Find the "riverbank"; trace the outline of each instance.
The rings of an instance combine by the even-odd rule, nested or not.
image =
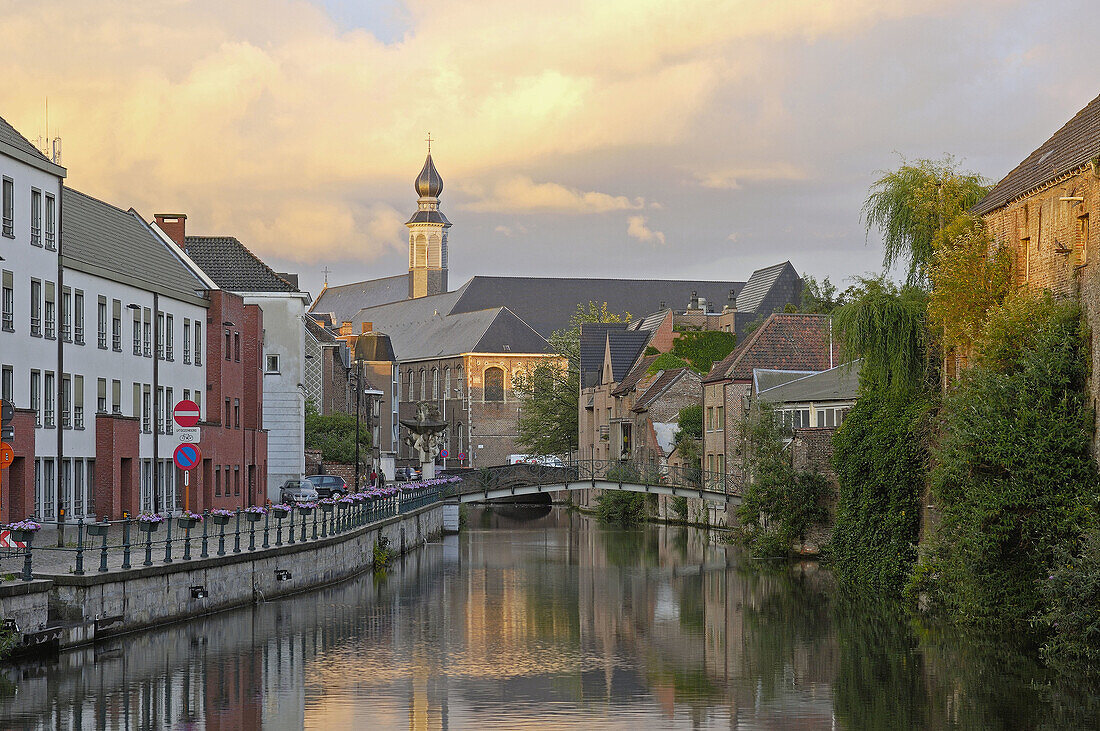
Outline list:
[[[376,546],[402,554],[440,536],[443,530],[443,503],[435,502],[356,526],[343,526],[339,532],[321,537],[302,528],[301,539],[291,543],[289,531],[263,537],[266,545],[255,549],[255,533],[245,533],[245,546],[242,550],[239,534],[232,536],[228,552],[220,535],[214,543],[213,556],[196,544],[193,556],[122,568],[112,566],[106,571],[77,574],[36,570],[33,582],[11,581],[0,584],[0,610],[4,619],[12,621],[20,641],[17,652],[54,651],[91,643],[113,635],[189,619],[265,600],[307,591],[345,580],[373,568]],[[139,544],[133,553],[144,556]]]

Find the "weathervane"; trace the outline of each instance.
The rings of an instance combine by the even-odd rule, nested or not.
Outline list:
[[[427,150],[429,155],[430,155],[432,138],[430,132],[428,132],[426,140],[428,146]]]
[[[328,282],[328,276],[330,272],[329,268],[327,266],[323,268],[324,279],[324,283],[327,288]]]

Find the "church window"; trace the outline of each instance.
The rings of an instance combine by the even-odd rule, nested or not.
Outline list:
[[[484,371],[484,401],[489,402],[504,402],[504,369],[497,367],[490,367]]]
[[[406,376],[406,401],[412,401],[414,396],[413,391],[413,379],[414,377],[412,369],[408,369]]]
[[[427,383],[427,375],[425,369],[420,369],[419,374],[420,379],[419,390],[419,400],[425,400],[428,398]]]
[[[439,383],[438,370],[433,367],[431,373],[431,398],[435,399],[439,398]]]
[[[422,233],[416,236],[415,245],[415,267],[427,267],[427,239]]]
[[[444,397],[451,397],[452,386],[451,379],[451,370],[449,366],[444,367]]]

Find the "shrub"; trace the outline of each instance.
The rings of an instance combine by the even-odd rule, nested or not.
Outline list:
[[[599,522],[623,526],[632,526],[644,521],[647,516],[647,507],[646,494],[614,490],[607,490],[598,496],[596,512]]]
[[[1081,539],[1078,550],[1067,544],[1057,549],[1050,573],[1038,580],[1038,591],[1045,609],[1036,617],[1035,624],[1049,633],[1041,651],[1044,660],[1059,665],[1097,665],[1100,661],[1100,530],[1092,529]]]

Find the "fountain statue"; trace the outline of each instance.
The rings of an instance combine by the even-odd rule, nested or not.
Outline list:
[[[399,423],[409,431],[403,442],[418,453],[423,480],[435,477],[435,459],[439,455],[443,445],[442,432],[447,428],[447,423],[441,419],[438,408],[432,403],[421,401],[416,406],[416,418],[412,420],[401,419]]]

